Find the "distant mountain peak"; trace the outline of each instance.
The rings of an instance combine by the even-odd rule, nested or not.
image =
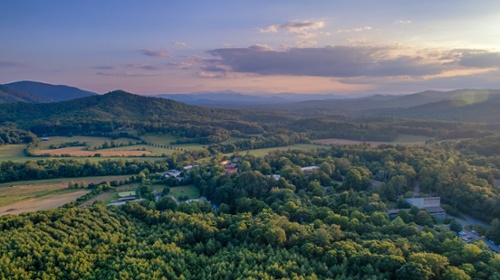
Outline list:
[[[29,81],[20,81],[11,83],[5,85],[10,88],[26,92],[36,96],[38,96],[47,100],[50,102],[64,101],[95,95],[98,93],[82,90],[75,87],[64,85],[54,85],[41,82]]]

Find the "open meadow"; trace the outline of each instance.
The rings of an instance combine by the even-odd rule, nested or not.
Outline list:
[[[399,135],[395,140],[390,142],[370,141],[363,141],[343,139],[333,138],[323,139],[319,139],[313,140],[313,142],[325,145],[334,145],[338,144],[343,145],[349,145],[360,144],[364,143],[368,144],[372,147],[376,147],[383,144],[396,144],[419,145],[424,145],[426,141],[431,138],[423,136],[405,135]]]
[[[44,180],[39,180],[12,182],[0,184],[0,215],[34,211],[54,208],[62,205],[88,193],[91,190],[83,189],[68,189],[68,183],[72,181],[77,184],[86,183],[99,183],[105,181],[117,181],[124,180],[129,176],[100,176],[98,177],[64,178]]]
[[[20,201],[10,204],[4,206],[0,206],[0,216],[7,215],[16,215],[21,213],[30,212],[35,212],[41,210],[46,210],[56,208],[62,206],[67,203],[73,201],[91,191],[88,190],[79,190],[75,189],[69,190],[67,188],[66,192],[61,192],[57,195],[48,195],[29,199]]]
[[[189,144],[170,144],[180,139],[179,137],[174,136],[170,134],[146,134],[141,136],[141,139],[147,143],[155,145],[159,145],[163,146],[172,147],[168,150],[175,151],[179,149],[189,151],[198,151],[203,149],[208,145],[196,144],[197,143]]]
[[[247,154],[259,157],[267,155],[269,152],[281,150],[281,151],[286,150],[314,150],[322,148],[328,148],[327,146],[318,144],[293,144],[295,145],[291,145],[279,147],[266,148],[249,150],[245,151],[241,151],[238,153],[243,154]],[[225,155],[231,155],[234,153],[229,153]]]

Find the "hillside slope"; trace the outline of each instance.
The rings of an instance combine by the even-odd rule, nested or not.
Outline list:
[[[29,81],[20,81],[7,84],[5,85],[11,88],[29,93],[33,95],[36,95],[48,100],[48,101],[53,102],[63,101],[86,97],[88,96],[97,95],[97,93],[92,92],[79,89],[78,88],[64,85],[53,85],[39,82]]]
[[[14,89],[4,85],[0,85],[0,103],[23,102],[34,103],[38,103],[49,102],[49,100],[40,96],[34,95],[29,93]]]

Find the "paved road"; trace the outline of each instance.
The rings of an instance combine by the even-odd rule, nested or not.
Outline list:
[[[458,218],[454,218],[464,227],[470,225],[479,225],[484,226],[488,228],[491,226],[486,223],[485,223],[468,215],[461,213],[465,220],[460,219]],[[472,241],[476,241],[481,240],[486,244],[489,246],[490,250],[491,250],[497,253],[500,253],[500,247],[489,242],[484,238],[482,238],[476,234],[473,233],[469,231],[463,230],[465,232],[465,236],[469,237]]]

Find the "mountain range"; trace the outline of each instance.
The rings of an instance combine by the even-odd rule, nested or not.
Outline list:
[[[364,116],[383,116],[454,121],[485,122],[500,122],[500,90],[478,89],[461,89],[450,91],[427,91],[406,95],[376,95],[358,98],[350,98],[343,96],[328,94],[306,94],[290,93],[249,95],[230,91],[220,92],[202,92],[187,94],[164,94],[152,96],[142,100],[155,100],[147,103],[157,103],[162,99],[173,100],[187,104],[213,108],[239,109],[264,111],[276,117],[278,113],[289,115],[299,115],[312,117],[323,116],[347,115]],[[18,102],[33,103],[46,103],[71,100],[87,97],[94,97],[81,102],[86,103],[100,98],[96,93],[68,86],[56,85],[27,81],[0,85],[0,103]],[[89,114],[96,113],[100,118],[106,116],[110,117],[114,109],[122,112],[114,115],[127,115],[127,108],[130,104],[122,102],[123,96],[114,101],[109,100],[116,103],[113,110],[103,110],[89,109],[85,112]],[[139,117],[144,114],[140,110],[136,112]],[[166,118],[159,112],[157,115]]]
[[[52,102],[64,101],[95,95],[98,93],[82,90],[74,87],[63,85],[55,85],[31,81],[19,81],[2,85],[0,88],[0,103],[13,102],[45,103]]]

